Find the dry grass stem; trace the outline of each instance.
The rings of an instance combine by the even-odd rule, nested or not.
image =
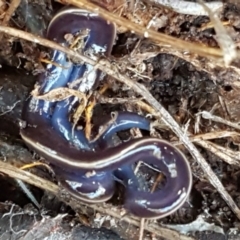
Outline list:
[[[145,220],[143,217],[140,221],[139,237],[139,240],[143,240],[144,234],[145,224]]]
[[[225,65],[227,66],[237,57],[236,46],[234,42],[227,32],[225,28],[220,20],[217,15],[213,13],[213,11],[202,1],[204,0],[198,0],[201,4],[205,10],[208,14],[214,26],[215,32],[216,30],[216,40],[217,40],[219,45],[223,52]]]
[[[58,186],[49,181],[48,181],[28,172],[18,168],[10,164],[0,161],[0,168],[2,173],[4,173],[10,177],[21,180],[36,187],[40,188],[45,190],[56,194],[58,190]],[[12,160],[13,162],[17,160]]]
[[[239,152],[235,152],[231,150],[213,143],[209,141],[197,140],[196,143],[201,146],[208,150],[220,158],[227,163],[231,165],[240,166],[240,156]]]
[[[208,13],[199,3],[181,0],[175,1],[177,0],[148,0],[151,2],[155,4],[161,5],[169,8],[176,12],[180,13],[181,14],[195,15],[198,16],[203,15],[208,15]],[[223,3],[220,1],[213,1],[215,2],[211,2],[205,3],[207,7],[211,9],[213,12],[222,10],[223,6]]]
[[[228,137],[240,136],[240,133],[228,131],[215,131],[213,132],[205,133],[192,136],[189,136],[189,139],[193,142],[198,142],[200,140],[207,140],[223,138]],[[180,145],[183,144],[179,141],[173,141],[172,144],[176,145]],[[155,124],[156,126],[156,123]]]
[[[224,119],[218,116],[216,116],[211,113],[206,111],[203,111],[198,114],[201,114],[202,118],[210,120],[216,122],[224,124],[229,126],[238,130],[240,130],[240,127],[238,123],[234,123],[230,121]]]

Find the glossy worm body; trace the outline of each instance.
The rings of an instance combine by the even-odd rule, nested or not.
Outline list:
[[[80,200],[94,203],[105,201],[112,197],[115,190],[115,180],[120,181],[126,188],[124,207],[131,213],[137,216],[147,218],[159,218],[167,216],[180,208],[187,198],[191,190],[192,180],[191,170],[188,161],[180,151],[168,142],[157,138],[145,137],[128,141],[115,146],[111,144],[113,135],[120,131],[129,129],[134,127],[150,131],[150,125],[149,120],[137,114],[128,112],[115,112],[103,126],[97,138],[89,143],[83,130],[76,129],[72,130],[72,124],[69,118],[78,100],[76,97],[71,97],[66,100],[55,102],[51,102],[30,97],[27,102],[23,112],[23,119],[28,125],[20,130],[21,136],[28,146],[42,156],[51,164],[63,187],[72,195]],[[70,34],[75,37],[84,36],[83,47],[83,53],[92,56],[108,56],[111,52],[116,33],[115,26],[97,15],[80,9],[68,8],[58,12],[49,25],[47,34],[48,38],[66,46],[70,46],[65,35]],[[63,52],[54,51],[51,60],[59,65],[48,64],[46,73],[42,74],[39,80],[40,88],[39,93],[43,94],[59,87],[66,87],[75,80],[74,89],[84,92],[94,88],[98,83],[102,73],[86,63],[73,64]],[[134,164],[140,160],[163,173],[166,178],[166,183],[163,188],[152,193],[142,191],[133,169]],[[81,78],[86,80],[80,81],[75,81]]]

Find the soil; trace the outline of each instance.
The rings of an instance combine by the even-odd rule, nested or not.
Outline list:
[[[206,111],[227,121],[238,124],[240,120],[239,93],[239,60],[234,60],[231,64],[232,68],[226,67],[220,65],[209,68],[209,60],[193,54],[185,57],[176,50],[160,47],[149,40],[119,28],[117,38],[112,53],[112,59],[123,73],[147,87],[150,92],[174,118],[180,126],[190,132],[192,137],[199,134],[213,133],[217,135],[212,139],[207,140],[221,147],[234,153],[235,161],[239,162],[239,129],[224,123],[220,123],[212,119],[201,118],[200,113]],[[3,174],[1,178],[2,188],[0,199],[0,215],[17,213],[15,222],[11,226],[11,217],[1,218],[2,224],[0,239],[31,239],[24,231],[16,234],[19,229],[29,229],[28,234],[33,231],[37,239],[49,236],[49,232],[56,234],[53,230],[42,231],[39,236],[34,231],[33,222],[43,229],[47,227],[43,223],[42,214],[49,216],[48,223],[52,220],[53,228],[59,229],[59,239],[88,239],[139,239],[139,229],[108,214],[96,213],[94,208],[85,207],[78,212],[50,194],[33,186],[29,186],[42,207],[39,213],[21,190],[15,180]],[[40,158],[28,149],[19,136],[19,123],[21,119],[21,113],[25,100],[33,89],[39,73],[44,71],[45,64],[38,59],[49,56],[50,50],[35,43],[5,35],[0,42],[0,62],[1,66],[0,75],[0,125],[1,159],[17,167]],[[184,239],[184,235],[200,240],[240,239],[240,221],[219,193],[210,183],[203,171],[182,144],[178,146],[189,159],[193,175],[193,187],[188,201],[175,213],[154,223],[166,227],[182,225],[182,230],[201,216],[206,224],[211,224],[210,228],[203,229],[198,226],[180,235],[174,239]],[[123,9],[122,15],[132,21],[140,19],[144,22],[157,12],[161,23],[157,31],[191,42],[200,43],[204,46],[218,47],[215,30],[211,27],[201,28],[209,22],[209,17],[180,14],[163,7],[152,7],[150,2],[145,11],[137,11],[133,15],[130,10]],[[135,92],[109,76],[105,76],[96,92],[107,82],[109,87],[95,107],[92,122],[94,131],[98,129],[106,116],[115,110],[127,110],[145,114],[150,113],[131,102],[131,98],[140,98]],[[54,1],[41,1],[29,0],[27,4],[23,0],[9,21],[9,26],[44,36],[47,25],[52,17],[62,6]],[[240,197],[239,164],[230,164],[226,158],[221,158],[207,148],[195,143],[197,147],[236,204],[240,208]],[[224,4],[224,8],[220,16],[221,21],[227,23],[225,27],[238,48],[240,41],[240,7],[236,0]],[[160,127],[155,130],[157,135],[171,142],[178,140],[174,133],[163,124],[159,123]],[[54,175],[40,167],[30,171],[46,179],[56,182]],[[102,1],[103,6],[110,10],[118,8],[123,1]],[[108,203],[114,207],[121,203],[123,190],[119,186],[119,193]],[[164,239],[146,230],[143,239]],[[132,136],[129,132],[122,132],[115,141],[125,140]],[[6,12],[7,6],[0,0],[0,14]],[[233,133],[224,138],[217,134],[221,131],[227,131]],[[144,178],[148,178],[150,174],[147,169],[143,174]],[[100,118],[99,113],[105,113]],[[25,226],[21,226],[23,219]],[[65,220],[59,224],[59,220]],[[176,232],[181,233],[180,228]],[[11,210],[12,206],[17,206]]]

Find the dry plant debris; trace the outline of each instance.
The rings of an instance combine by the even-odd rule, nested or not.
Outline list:
[[[202,2],[194,3],[180,1],[175,5],[176,1],[148,1],[148,4],[152,2],[164,6],[165,3],[172,4],[167,6],[180,14],[188,14],[190,9],[192,14],[206,15],[213,21],[208,27],[216,30],[215,41],[200,43],[192,41],[195,36],[191,36],[191,33],[181,34],[180,28],[178,33],[183,39],[173,37],[156,31],[160,28],[167,28],[168,18],[157,11],[167,12],[174,20],[179,19],[184,22],[181,15],[177,17],[164,8],[152,7],[149,15],[143,18],[144,13],[139,6],[144,6],[144,1],[133,1],[133,9],[127,12],[126,1],[113,1],[114,5],[103,3],[113,11],[107,11],[87,0],[56,0],[64,4],[70,4],[96,12],[113,22],[117,24],[119,32],[126,34],[130,32],[135,36],[129,35],[126,46],[130,47],[129,54],[124,54],[119,58],[112,59],[115,61],[101,60],[96,62],[76,52],[72,49],[65,48],[53,42],[29,33],[1,25],[0,31],[9,35],[62,51],[71,56],[88,63],[108,74],[111,88],[115,94],[123,83],[122,92],[113,98],[95,94],[101,103],[124,104],[125,109],[136,110],[149,115],[156,120],[153,126],[152,135],[160,133],[155,129],[167,131],[171,130],[176,134],[177,138],[170,133],[170,140],[181,148],[185,147],[194,160],[190,160],[193,166],[198,162],[203,175],[194,172],[196,179],[208,181],[215,189],[234,213],[240,219],[239,201],[235,200],[237,195],[226,189],[221,181],[218,173],[212,169],[209,154],[213,153],[219,163],[215,164],[222,164],[221,159],[226,162],[228,167],[239,168],[239,125],[231,121],[233,114],[239,122],[240,115],[235,108],[239,102],[235,103],[232,111],[234,97],[239,97],[237,90],[239,86],[238,80],[240,73],[238,63],[239,52],[234,35],[229,32],[227,26],[215,13],[216,8],[222,10],[223,6],[221,2],[217,1],[209,5]],[[225,96],[221,95],[214,101],[215,105],[210,109],[207,105],[208,99],[203,99],[201,103],[192,102],[183,95],[179,105],[179,114],[173,108],[172,112],[166,109],[152,93],[152,78],[161,79],[161,75],[156,77],[152,70],[157,68],[152,59],[162,52],[175,56],[171,69],[167,67],[167,73],[171,73],[181,59],[190,63],[198,69],[209,74],[215,85],[224,86],[230,86],[230,90],[226,87],[225,91],[218,89],[219,94],[224,92]],[[165,228],[159,228],[157,224],[140,222],[127,217],[131,223],[151,232],[158,231],[156,235],[170,239],[194,239],[174,232]],[[109,214],[119,220],[119,209],[109,213],[100,206],[89,206],[98,211]],[[9,175],[34,184],[30,179],[22,177],[25,173],[21,172],[17,175],[10,171]],[[218,77],[224,78],[223,74],[231,75],[233,79],[229,79],[223,84],[218,82]],[[38,186],[55,193],[59,192],[56,186],[46,187],[45,185]],[[59,91],[53,98],[70,96],[72,92],[58,95]],[[189,115],[194,113],[187,108],[198,106],[194,117]],[[201,146],[208,153],[201,154],[196,146]],[[210,115],[211,110],[216,111],[221,117]],[[195,8],[182,8],[182,3]],[[184,19],[194,20],[191,16],[186,16]],[[143,84],[138,82],[139,77],[143,80]],[[2,166],[3,172],[9,166]],[[205,31],[206,29],[200,31],[195,29],[191,30],[198,32]],[[236,148],[230,147],[233,141]],[[166,73],[163,78],[170,79]],[[209,227],[206,223],[205,230]],[[239,40],[237,33],[235,37]],[[136,38],[139,38],[136,45]],[[199,111],[206,108],[206,111]],[[127,63],[123,64],[127,58]],[[131,66],[127,65],[130,61]],[[195,226],[193,221],[192,226]]]
[[[198,15],[196,16],[204,15],[208,16],[210,14],[209,13],[200,3],[196,2],[185,1],[181,0],[177,1],[173,0],[150,0],[150,2],[164,6],[169,8],[176,12],[183,14]],[[223,9],[223,3],[220,1],[212,1],[214,2],[209,2],[205,3],[207,7],[213,11],[213,12],[217,12]]]
[[[224,57],[223,56],[224,60],[226,66],[229,66],[232,61],[236,58],[237,54],[236,50],[236,46],[234,42],[230,36],[228,34],[225,28],[222,24],[220,20],[216,14],[201,0],[202,1],[199,0],[199,1],[205,10],[208,14],[215,28],[216,34],[216,38],[221,49],[222,49]]]

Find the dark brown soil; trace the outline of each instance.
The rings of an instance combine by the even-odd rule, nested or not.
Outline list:
[[[112,54],[112,58],[121,67],[120,71],[145,85],[151,93],[168,111],[182,128],[189,123],[188,131],[195,135],[196,124],[199,129],[198,133],[208,133],[222,130],[236,132],[240,131],[224,124],[202,118],[198,124],[197,114],[203,111],[207,111],[229,121],[237,123],[240,121],[240,106],[239,63],[236,59],[232,64],[236,70],[222,67],[205,68],[207,60],[198,56],[192,56],[192,61],[188,58],[180,57],[172,51],[167,52],[165,48],[161,49],[148,40],[142,40],[140,46],[136,47],[139,40],[139,36],[122,31],[118,36]],[[1,218],[0,239],[30,239],[30,237],[20,238],[22,233],[16,234],[11,230],[28,229],[34,221],[41,226],[41,217],[43,213],[51,217],[53,228],[57,226],[62,235],[59,240],[68,234],[74,239],[129,239],[138,239],[139,229],[125,222],[97,215],[93,210],[83,210],[77,215],[72,209],[61,202],[53,196],[48,196],[42,190],[29,186],[37,199],[43,206],[41,212],[29,206],[30,202],[14,180],[3,175],[1,177],[0,215],[9,212],[13,204],[17,207],[11,213],[22,213],[15,216],[16,220],[9,228],[10,217]],[[6,35],[0,42],[0,62],[1,66],[0,75],[0,155],[2,160],[10,159],[10,163],[16,166],[20,166],[32,160],[35,155],[26,148],[19,135],[19,122],[24,101],[33,89],[39,72],[44,71],[44,64],[40,64],[39,57],[50,52],[47,48]],[[187,233],[195,239],[204,240],[240,239],[239,227],[240,221],[221,197],[218,191],[211,185],[198,164],[194,160],[182,145],[181,150],[185,153],[191,164],[194,179],[192,191],[189,199],[180,210],[168,217],[157,221],[161,224],[189,224],[197,219],[200,215],[204,217],[206,222],[221,228],[223,233],[216,232],[214,227],[205,231],[200,229]],[[158,8],[159,17],[164,15],[166,24],[157,31],[188,41],[200,43],[213,47],[218,47],[213,27],[200,31],[200,27],[209,22],[209,18],[205,16],[194,16],[178,14],[164,8]],[[31,32],[43,36],[49,21],[56,11],[62,6],[53,1],[41,1],[29,0],[27,4],[23,1],[9,22],[9,26]],[[133,90],[129,89],[110,77],[106,77],[104,81],[112,83],[104,96],[108,99],[108,103],[98,103],[95,108],[92,123],[99,127],[102,120],[97,114],[102,111],[106,115],[116,109],[129,110],[142,113],[146,112],[130,102],[118,102],[119,100],[134,97],[139,97]],[[240,209],[240,175],[239,166],[231,165],[205,148],[196,145],[228,192]],[[219,19],[230,22],[226,26],[230,35],[239,47],[240,40],[240,8],[236,0],[225,3],[223,12]],[[219,138],[210,141],[233,151],[239,155],[240,136],[234,135],[233,137]],[[156,131],[161,137],[170,141],[177,140],[176,136],[164,126]],[[52,175],[40,168],[36,168],[32,173],[50,180],[54,179]],[[66,214],[64,223],[59,224],[55,218],[60,214]],[[158,239],[152,234],[146,233],[145,239]],[[118,138],[126,139],[131,135],[123,132]],[[114,206],[119,203],[118,196],[110,202]],[[0,15],[7,10],[0,5]],[[46,235],[42,234],[37,239],[43,239],[50,231],[46,231]],[[104,1],[102,5],[109,4],[109,8],[115,5]],[[113,1],[117,5],[121,1]],[[135,71],[129,71],[130,67]]]

